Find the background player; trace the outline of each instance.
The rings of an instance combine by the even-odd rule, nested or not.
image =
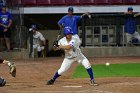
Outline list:
[[[127,45],[130,45],[131,47],[132,43],[132,39],[135,38],[137,38],[140,42],[140,36],[138,32],[136,30],[136,21],[135,17],[139,15],[139,13],[137,14],[133,15],[135,16],[130,16],[126,17],[125,21],[124,30],[126,34]],[[126,13],[124,14],[135,14],[133,12],[133,8],[132,7],[128,7],[128,9]]]
[[[10,46],[10,41],[11,33],[10,28],[12,24],[12,17],[10,13],[6,11],[8,10],[7,9],[6,6],[2,6],[0,14],[0,31],[1,29],[0,33],[1,45],[3,45],[4,38],[6,42],[7,52],[9,52],[11,47]]]
[[[42,53],[43,53],[42,50],[44,50],[45,46],[44,48],[45,44],[45,39],[43,35],[38,31],[37,30],[37,26],[36,25],[32,25],[30,29],[29,30],[29,31],[33,31],[33,48],[32,57],[34,57],[34,50],[37,49],[37,51],[38,57],[42,57],[43,56]]]
[[[16,67],[14,63],[6,60],[0,59],[0,64],[2,64],[3,63],[8,65],[10,70],[9,71],[9,72],[12,76],[13,77],[17,76],[16,75]],[[1,76],[0,78],[0,86],[4,86],[6,83],[6,82]]]
[[[72,35],[76,37],[77,39],[78,37],[78,40],[81,44],[81,41],[78,35],[76,34],[78,34],[77,27],[77,22],[80,21],[81,18],[86,15],[90,15],[89,14],[88,12],[80,16],[74,15],[73,14],[74,10],[73,7],[70,7],[69,6],[68,11],[67,15],[66,15],[59,20],[58,23],[59,26],[62,31],[63,31],[63,28],[68,26],[72,28],[73,34]]]
[[[82,53],[79,47],[80,45],[79,41],[73,36],[72,35],[73,33],[71,28],[69,27],[65,27],[63,32],[64,36],[63,38],[59,40],[58,45],[54,45],[56,46],[55,48],[56,50],[63,49],[65,52],[65,57],[60,68],[55,74],[53,78],[47,82],[47,85],[51,85],[54,84],[55,80],[60,76],[66,71],[69,69],[73,62],[77,61],[77,62],[82,64],[86,69],[90,77],[90,84],[93,85],[98,85],[95,83],[95,79],[94,79],[92,70],[91,65],[88,60]]]

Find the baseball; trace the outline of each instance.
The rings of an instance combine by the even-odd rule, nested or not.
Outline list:
[[[107,62],[105,65],[108,66],[111,64]]]

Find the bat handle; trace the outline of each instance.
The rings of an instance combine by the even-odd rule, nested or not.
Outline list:
[[[58,40],[61,35],[58,35],[57,37],[57,41]]]

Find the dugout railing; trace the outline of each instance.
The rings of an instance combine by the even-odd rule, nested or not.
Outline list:
[[[126,46],[126,39],[124,30],[124,26],[125,18],[127,17],[131,17],[135,15],[133,14],[116,13],[114,14],[109,13],[107,14],[92,14],[91,18],[89,18],[86,16],[82,18],[82,25],[78,27],[78,33],[82,41],[82,46],[85,47],[89,47],[87,46],[94,47],[110,47]],[[136,26],[136,28],[139,33],[140,33],[140,18],[138,17],[136,17],[137,28]],[[137,46],[140,44],[136,38],[135,37],[132,41],[133,44]]]

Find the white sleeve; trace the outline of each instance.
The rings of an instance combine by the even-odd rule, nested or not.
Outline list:
[[[58,43],[58,45],[61,45],[61,40],[59,40]]]
[[[40,38],[39,36],[40,40],[44,41],[45,40],[44,36],[40,33]]]
[[[62,38],[58,41],[58,45],[62,45],[64,42],[64,38]]]

